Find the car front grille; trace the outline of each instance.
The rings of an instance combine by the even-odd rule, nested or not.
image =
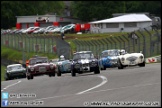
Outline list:
[[[126,60],[130,61],[134,61],[138,58],[136,56],[132,56],[130,58],[129,56]]]
[[[89,65],[89,63],[86,63],[81,65],[84,67],[88,67]]]
[[[39,67],[39,72],[46,72],[46,67]]]
[[[71,64],[69,63],[65,65],[66,70],[67,69],[70,69],[71,68]]]

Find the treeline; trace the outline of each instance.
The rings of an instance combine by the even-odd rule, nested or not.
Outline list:
[[[100,20],[102,19],[111,18],[113,13],[129,13],[144,12],[148,12],[157,16],[160,16],[161,18],[161,1],[72,1],[71,4],[70,8],[71,16],[76,17],[84,21]],[[16,22],[16,16],[20,16],[37,15],[43,15],[49,13],[57,13],[57,15],[63,15],[64,9],[65,9],[65,5],[63,1],[1,1],[1,28],[10,28],[15,26]]]
[[[149,12],[150,14],[154,14],[154,15],[162,17],[161,16],[161,1],[75,1],[71,7],[72,12],[75,17],[79,17],[81,19],[85,21],[99,20],[109,18],[111,18],[113,13],[132,13]]]
[[[20,16],[37,15],[43,15],[49,13],[57,13],[57,15],[61,15],[63,11],[65,6],[63,2],[61,1],[1,1],[1,28],[5,28],[4,29],[15,27],[16,21],[16,16]]]

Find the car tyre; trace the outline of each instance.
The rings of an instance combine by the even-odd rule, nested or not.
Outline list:
[[[71,72],[72,77],[76,76],[76,73],[73,69]]]
[[[55,72],[51,72],[53,73],[49,73],[49,77],[55,76]]]
[[[141,67],[145,67],[145,61],[143,63],[137,64]]]
[[[34,78],[34,76],[32,75],[28,75],[30,76],[27,76],[28,81],[29,80]]]
[[[5,80],[8,81],[6,80],[10,80],[10,78],[8,74],[5,75]]]
[[[94,74],[100,74],[100,70],[99,67],[97,67],[94,72]]]
[[[58,69],[57,76],[61,76],[61,71],[59,70]]]
[[[7,80],[11,80],[12,78],[8,75],[10,74],[5,75],[7,76]]]
[[[106,70],[106,67],[104,65],[102,69],[101,67],[101,70]]]
[[[52,76],[55,77],[55,72],[54,73],[53,71]]]
[[[119,59],[118,61],[118,69],[123,69],[123,65],[121,63]]]
[[[31,75],[31,79],[35,78],[33,77],[35,76]]]
[[[52,77],[51,73],[49,73],[49,77]]]
[[[31,79],[30,76],[27,76],[27,79],[30,80]]]

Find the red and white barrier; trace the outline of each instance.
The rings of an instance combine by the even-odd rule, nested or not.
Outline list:
[[[146,58],[146,63],[153,63],[157,62],[157,58],[155,57],[149,57],[151,58]]]

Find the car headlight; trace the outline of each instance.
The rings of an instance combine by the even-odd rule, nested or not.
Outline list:
[[[53,69],[54,67],[54,65],[52,64],[50,64],[50,68]]]
[[[123,57],[120,59],[123,61],[126,59]]]
[[[30,70],[33,71],[34,71],[34,67],[31,67]]]
[[[141,59],[143,59],[143,56],[138,57]]]

